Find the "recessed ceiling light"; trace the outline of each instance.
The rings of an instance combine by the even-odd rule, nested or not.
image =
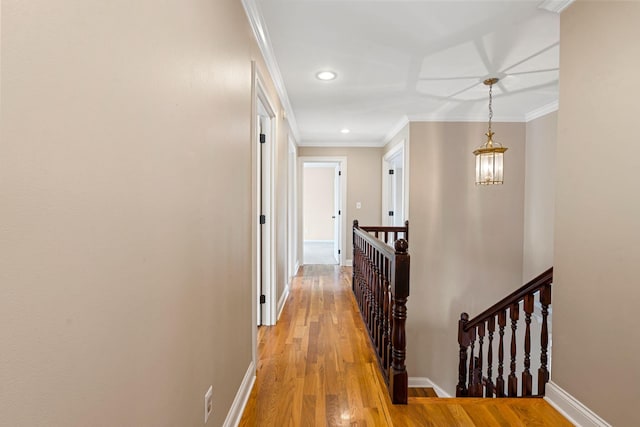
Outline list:
[[[350,130],[345,128],[340,131],[340,132],[344,134],[346,134],[350,133]]]
[[[336,72],[330,71],[321,71],[316,74],[316,77],[321,80],[326,81],[332,80],[336,78],[337,76]]]

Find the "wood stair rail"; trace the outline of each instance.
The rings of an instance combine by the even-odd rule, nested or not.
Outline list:
[[[404,226],[359,226],[360,229],[368,232],[373,235],[378,239],[390,245],[393,245],[395,241],[400,238],[404,238],[408,243],[409,239],[409,222],[407,219],[404,223]],[[354,220],[354,227],[358,221]]]
[[[408,377],[405,364],[406,352],[406,341],[405,324],[407,316],[406,304],[409,294],[409,277],[410,257],[408,253],[408,223],[403,227],[360,227],[356,219],[353,224],[353,291],[364,322],[366,326],[393,404],[408,404]],[[396,239],[391,247],[387,242],[391,234]],[[405,238],[397,239],[399,233],[404,233]],[[385,242],[378,238],[382,233]]]
[[[548,349],[549,337],[547,320],[551,303],[551,293],[553,278],[553,266],[471,320],[466,312],[461,314],[458,327],[459,359],[459,379],[456,389],[456,397],[484,397],[531,397],[544,397],[546,384],[549,380],[548,361]],[[533,378],[530,371],[531,363],[531,321],[536,293],[539,293],[539,302],[542,308],[540,339],[540,368],[538,369],[537,394],[533,394],[532,386]],[[518,378],[516,374],[516,360],[517,356],[516,333],[522,302],[525,322],[523,370],[521,376],[521,391],[518,390]],[[507,309],[511,323],[510,360],[510,372],[507,379],[507,392],[505,395],[504,362],[504,336],[507,323]],[[498,347],[497,376],[494,383],[493,372],[494,363],[493,356],[493,340],[497,322],[499,340]],[[486,353],[486,377],[483,377],[483,358]],[[488,335],[487,351],[483,352],[484,338]],[[475,348],[476,339],[478,343],[477,354]],[[468,348],[470,348],[470,354],[468,358]]]

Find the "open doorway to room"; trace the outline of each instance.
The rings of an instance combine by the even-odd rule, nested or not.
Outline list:
[[[340,237],[339,217],[340,212],[339,195],[339,182],[341,173],[338,162],[305,162],[303,168],[303,260],[304,264],[338,264],[341,250],[339,245]]]
[[[302,260],[304,264],[342,264],[344,260],[343,249],[345,245],[344,235],[345,221],[343,198],[346,182],[346,159],[338,158],[300,158],[300,173],[301,204]]]

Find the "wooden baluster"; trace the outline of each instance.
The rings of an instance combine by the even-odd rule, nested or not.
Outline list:
[[[390,304],[389,300],[390,296],[389,285],[388,279],[389,275],[388,273],[385,278],[385,282],[383,284],[384,291],[383,298],[383,313],[382,336],[383,335],[381,353],[382,351],[382,364],[386,371],[389,366],[389,355],[388,351],[389,347],[389,322],[390,310],[389,312]]]
[[[379,340],[377,348],[378,353],[384,366],[385,352],[386,348],[385,335],[385,330],[386,316],[385,307],[387,304],[386,299],[388,278],[390,274],[390,260],[385,257],[383,261],[383,276],[380,284],[379,295],[380,302],[379,307],[379,319],[378,332]]]
[[[373,264],[374,266],[374,273],[372,278],[371,287],[371,296],[372,302],[371,309],[369,315],[369,321],[371,325],[370,332],[374,349],[376,346],[376,336],[377,314],[377,307],[378,303],[377,298],[377,290],[378,284],[380,277],[380,270],[379,266],[380,258],[380,253],[376,251]]]
[[[479,397],[483,397],[482,375],[483,365],[483,345],[485,334],[485,326],[484,322],[479,324],[477,329],[478,333],[479,348],[478,353],[477,361],[477,365],[475,368],[475,373],[474,396]]]
[[[487,366],[487,377],[485,389],[485,397],[494,397],[494,388],[492,376],[493,352],[493,338],[495,330],[495,317],[491,316],[488,320],[487,326],[488,330],[488,343]]]
[[[471,397],[475,397],[475,390],[474,375],[475,361],[476,361],[474,348],[475,348],[476,331],[475,327],[469,330],[470,342],[470,353],[469,357],[468,378],[468,395]]]
[[[388,235],[388,231],[385,231],[384,234],[384,242],[388,244],[389,244]]]
[[[458,328],[459,358],[459,368],[458,383],[456,389],[456,397],[465,397],[469,395],[466,381],[467,375],[467,349],[470,343],[469,335],[467,331],[465,331],[465,327],[469,319],[469,315],[465,312],[461,313]]]
[[[405,232],[404,230],[405,237],[404,237],[407,242],[409,241],[409,221],[407,220],[405,220]]]
[[[548,313],[548,308],[551,303],[551,285],[545,285],[540,291],[540,302],[542,306],[542,316],[541,339],[541,366],[538,371],[538,395],[545,396],[546,383],[549,381],[549,373],[547,368],[548,336],[548,327],[547,323]]]
[[[392,350],[393,346],[392,339],[392,334],[394,322],[393,316],[394,304],[393,292],[392,291],[391,284],[389,284],[389,313],[388,311],[389,319],[388,332],[389,338],[389,342],[387,348],[387,358],[389,362],[390,367],[392,360]]]
[[[505,397],[505,383],[503,375],[504,353],[504,336],[506,324],[506,309],[502,310],[498,313],[499,336],[498,359],[498,376],[496,382],[496,397]]]
[[[525,322],[525,331],[524,346],[525,350],[524,361],[524,369],[522,375],[522,396],[532,396],[532,376],[530,372],[530,362],[531,340],[530,323],[531,325],[531,316],[533,312],[534,302],[534,296],[531,294],[525,296],[524,302]]]
[[[510,373],[508,379],[508,393],[509,397],[516,397],[518,393],[518,383],[516,373],[516,357],[517,353],[516,338],[517,321],[519,320],[519,304],[514,302],[510,307],[511,331],[512,329],[511,340],[511,354]]]

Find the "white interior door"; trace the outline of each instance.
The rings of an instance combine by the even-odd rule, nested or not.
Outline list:
[[[384,225],[395,226],[403,225],[406,218],[404,197],[405,193],[404,149],[402,147],[389,153],[383,158],[383,209],[382,216]]]
[[[341,246],[340,248],[341,237],[340,233],[341,229],[341,194],[340,190],[341,186],[340,182],[341,178],[340,164],[336,164],[334,170],[334,184],[333,182],[334,204],[333,226],[334,232],[334,256],[338,264],[341,258]]]

